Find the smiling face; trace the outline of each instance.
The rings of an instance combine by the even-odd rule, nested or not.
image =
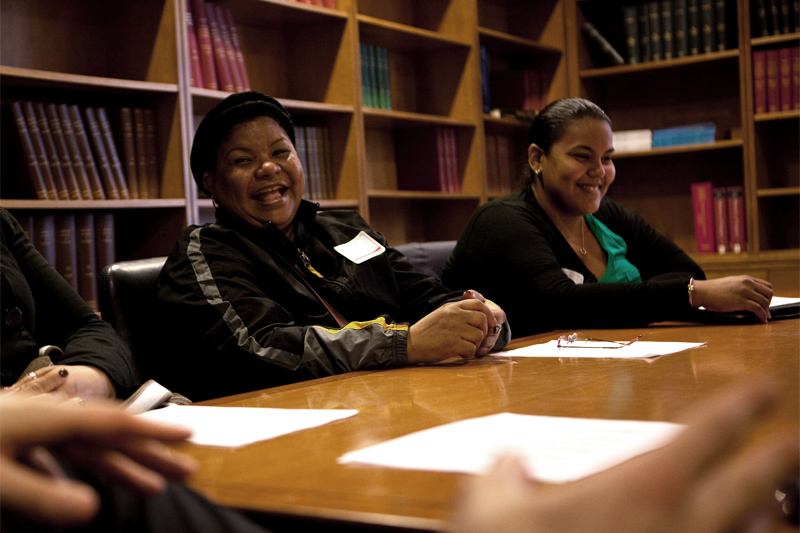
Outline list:
[[[541,179],[534,179],[533,186],[537,199],[549,210],[554,210],[564,217],[582,216],[596,212],[601,201],[615,177],[615,168],[612,160],[613,148],[611,126],[605,121],[592,118],[581,118],[574,121],[567,126],[562,137],[552,145],[549,154],[545,154],[539,147],[532,143],[529,148],[529,163],[532,169],[541,171]]]
[[[305,189],[304,171],[294,147],[285,131],[273,118],[260,116],[238,124],[232,128],[218,148],[214,171],[204,174],[204,184],[221,209],[234,218],[257,227],[262,227],[271,222],[292,240],[293,236],[293,222]]]

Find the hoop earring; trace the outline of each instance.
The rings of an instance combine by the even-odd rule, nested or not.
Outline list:
[[[215,210],[219,208],[219,206],[215,198],[212,196],[211,198],[212,204],[215,209]]]

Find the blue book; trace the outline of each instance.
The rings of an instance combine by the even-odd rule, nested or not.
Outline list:
[[[491,112],[490,87],[490,58],[488,48],[485,44],[480,44],[480,51],[481,83],[483,110],[483,112],[487,114]]]
[[[377,86],[377,92],[380,108],[389,110],[392,109],[391,102],[390,79],[389,56],[389,50],[384,47],[375,47],[376,60]]]
[[[697,124],[653,130],[653,135],[652,144],[653,148],[679,146],[714,142],[715,138],[715,125],[710,122]]]

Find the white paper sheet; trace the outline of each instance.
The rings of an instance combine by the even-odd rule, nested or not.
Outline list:
[[[195,444],[224,447],[238,447],[350,417],[358,413],[358,410],[330,409],[288,409],[200,406],[193,405],[177,406],[172,405],[161,409],[149,411],[138,416],[191,429],[193,434],[189,441]]]
[[[635,456],[662,446],[677,435],[686,426],[665,422],[652,422],[552,417],[502,413],[494,415],[464,420],[421,431],[345,454],[337,462],[344,464],[364,464],[407,469],[476,474],[483,473],[503,453],[511,453],[520,457],[526,465],[531,476],[547,482],[565,482],[575,480],[611,467]]]
[[[670,354],[706,345],[705,343],[673,342],[639,341],[621,348],[603,348],[599,346],[615,346],[609,343],[588,341],[584,346],[593,346],[581,348],[558,348],[558,340],[553,340],[549,342],[506,351],[494,352],[489,353],[494,356],[576,358],[574,357],[595,358],[617,358],[624,359],[647,358]]]

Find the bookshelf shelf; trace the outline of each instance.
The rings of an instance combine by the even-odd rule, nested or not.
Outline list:
[[[15,86],[30,88],[34,87],[66,90],[95,91],[99,92],[123,94],[134,94],[144,92],[170,94],[177,94],[179,89],[177,83],[162,83],[120,79],[45,71],[4,65],[0,67],[0,82],[4,87]]]
[[[184,208],[186,204],[186,199],[163,199],[141,200],[11,200],[1,199],[0,206],[10,210],[18,209],[46,211],[100,209],[135,209]]]
[[[513,54],[518,53],[548,55],[557,57],[562,55],[563,51],[557,48],[540,44],[536,41],[530,39],[524,38],[487,28],[478,28],[478,32],[481,42],[487,43],[490,47],[492,51],[503,54]]]
[[[465,49],[470,49],[470,42],[464,39],[454,38],[437,32],[384,20],[364,15],[358,15],[359,31],[362,41],[396,50],[408,52],[428,52],[438,50],[444,47],[455,47]]]
[[[708,122],[716,124],[716,141],[712,144],[687,146],[614,154],[618,177],[609,194],[635,210],[699,261],[710,277],[747,273],[771,280],[777,289],[800,293],[800,227],[797,199],[800,194],[800,160],[797,122],[800,110],[754,114],[753,51],[757,48],[775,48],[798,42],[798,32],[765,37],[748,38],[756,21],[751,0],[728,0],[711,4],[725,8],[725,33],[714,36],[716,47],[724,37],[724,50],[664,60],[614,66],[595,64],[596,58],[580,30],[584,22],[591,21],[627,61],[626,31],[623,5],[649,6],[651,2],[612,3],[575,0],[568,2],[567,33],[571,43],[570,76],[572,92],[596,102],[609,114],[616,130],[655,129]],[[690,189],[692,183],[711,181],[714,187],[743,187],[747,248],[746,253],[719,255],[697,254]]]
[[[459,127],[474,127],[474,123],[458,119],[450,118],[446,116],[435,115],[402,111],[395,111],[364,108],[363,113],[366,126],[381,128],[417,126],[438,124]]]
[[[462,200],[472,200],[476,201],[480,200],[480,195],[444,192],[434,191],[435,192],[421,191],[398,191],[389,189],[385,190],[375,189],[367,190],[367,195],[371,198],[415,199]]]

